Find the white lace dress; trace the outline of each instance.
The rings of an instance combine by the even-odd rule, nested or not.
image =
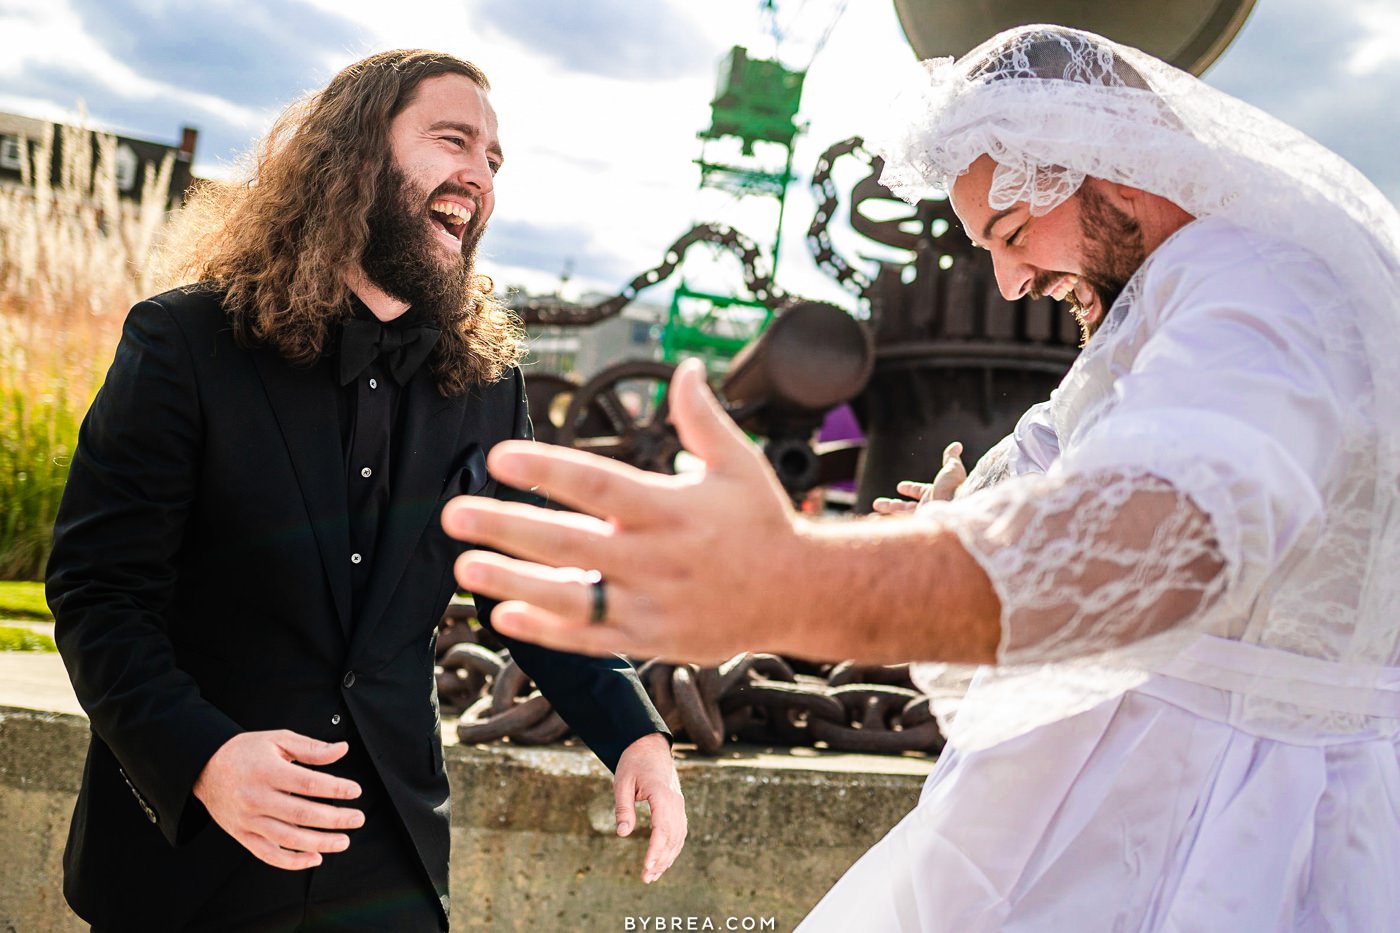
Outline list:
[[[1377,400],[1347,295],[1310,254],[1216,218],[1188,224],[1149,257],[1046,407],[1010,438],[1009,479],[909,518],[949,524],[988,573],[1004,606],[998,667],[982,670],[948,729],[951,741],[913,812],[851,869],[805,920],[802,931],[1163,930],[1199,931],[1400,930],[1400,548],[1393,518],[1371,507],[1376,493]],[[1043,443],[1050,424],[1059,443]]]

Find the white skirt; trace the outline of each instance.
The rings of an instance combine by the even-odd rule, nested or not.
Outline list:
[[[1252,735],[1226,723],[1229,698],[1225,692],[1161,676],[1098,707],[989,748],[961,754],[949,748],[929,778],[918,806],[849,870],[799,927],[801,933],[899,931],[1322,931],[1400,931],[1400,740],[1392,735],[1304,744]]]

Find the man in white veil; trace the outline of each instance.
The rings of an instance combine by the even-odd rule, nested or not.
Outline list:
[[[746,649],[828,658],[986,664],[948,731],[950,743],[917,808],[840,881],[807,919],[804,930],[1159,930],[1400,929],[1400,693],[1400,217],[1352,167],[1298,132],[1142,53],[1079,31],[1038,25],[1002,33],[958,61],[931,62],[901,130],[881,143],[887,185],[910,198],[945,189],[972,239],[990,250],[1003,293],[1072,295],[1088,335],[1085,350],[1048,403],[1009,442],[1010,476],[988,488],[893,519],[826,525],[793,515],[760,455],[722,415],[694,365],[680,368],[670,402],[683,443],[707,464],[703,474],[662,478],[565,449],[500,444],[489,464],[502,481],[541,488],[584,515],[460,498],[443,513],[448,532],[514,556],[469,552],[456,568],[463,586],[502,599],[495,624],[513,636],[578,650],[715,660]]]

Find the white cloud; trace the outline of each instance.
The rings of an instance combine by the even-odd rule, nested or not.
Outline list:
[[[1387,64],[1400,63],[1400,7],[1395,6],[1392,0],[1372,0],[1357,6],[1355,14],[1365,33],[1365,39],[1354,48],[1347,62],[1347,69],[1350,74],[1360,77],[1375,73]]]
[[[25,70],[43,66],[59,67],[74,72],[93,87],[134,100],[168,100],[173,112],[187,114],[191,111],[211,115],[238,126],[254,128],[265,124],[267,116],[257,110],[235,104],[217,95],[196,92],[148,79],[133,64],[118,60],[86,30],[85,25],[67,3],[55,0],[51,3],[30,2],[23,6],[34,17],[7,21],[0,35],[0,75],[16,76]],[[32,101],[33,108],[45,110],[45,114],[69,112],[75,101]]]
[[[668,245],[696,221],[730,223],[761,243],[772,242],[774,204],[759,200],[739,204],[698,188],[696,132],[707,124],[718,63],[732,44],[746,44],[756,57],[772,53],[754,0],[708,0],[700,16],[692,0],[646,0],[659,7],[648,14],[689,29],[684,55],[713,63],[708,69],[673,69],[665,80],[620,80],[588,53],[590,42],[604,55],[652,38],[626,33],[625,5],[613,4],[609,26],[566,46],[534,47],[524,32],[488,15],[487,0],[446,3],[427,0],[311,0],[319,17],[337,16],[350,25],[300,81],[326,82],[336,70],[371,52],[396,47],[434,47],[471,59],[491,77],[508,163],[498,182],[497,232],[533,228],[564,231],[531,251],[534,282],[554,281],[567,260],[573,259],[575,280],[590,287],[619,288],[628,277],[657,263]],[[1389,102],[1398,88],[1372,87],[1373,94],[1359,95],[1342,80],[1347,75],[1394,82],[1400,47],[1400,16],[1391,0],[1262,0],[1218,71],[1232,91],[1338,148],[1386,187],[1397,118]],[[812,263],[803,238],[814,208],[807,181],[818,154],[839,140],[864,133],[915,62],[888,0],[852,0],[806,78],[801,116],[811,127],[797,141],[784,227],[779,281],[789,292],[848,301]],[[229,144],[266,130],[275,113],[154,81],[141,61],[119,61],[93,37],[68,0],[12,0],[0,16],[0,78],[60,66],[129,100],[163,101],[169,125],[206,119],[242,129]],[[788,36],[781,49],[791,64],[804,64],[844,0],[798,0],[779,4]],[[496,246],[487,234],[483,269],[527,278],[507,236]],[[71,107],[81,89],[66,100],[19,93],[10,85],[0,105],[39,114],[40,108]],[[853,261],[879,250],[838,222],[832,231],[840,251]],[[1319,22],[1349,41],[1318,49],[1295,26]],[[737,286],[732,263],[706,264],[700,250],[686,268]],[[562,0],[518,0],[515,8],[547,17]],[[248,0],[249,16],[270,17],[273,6]],[[858,175],[850,159],[842,172],[843,196]],[[284,104],[306,88],[292,85],[276,93]],[[217,170],[204,147],[198,170]],[[1284,53],[1273,47],[1295,35]],[[1395,197],[1400,179],[1385,188]]]

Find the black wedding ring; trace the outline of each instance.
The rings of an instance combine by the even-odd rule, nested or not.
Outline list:
[[[591,599],[591,610],[588,623],[595,625],[600,625],[604,623],[607,613],[607,601],[606,586],[600,571],[595,570],[585,573],[585,580],[589,583]]]

